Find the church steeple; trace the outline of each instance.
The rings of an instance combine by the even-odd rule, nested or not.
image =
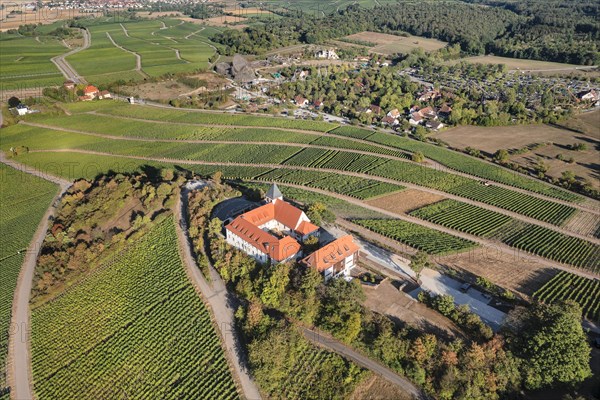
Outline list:
[[[283,200],[283,196],[277,185],[274,182],[267,192],[265,196],[265,200],[272,203],[276,201],[274,200],[280,199],[278,200]]]

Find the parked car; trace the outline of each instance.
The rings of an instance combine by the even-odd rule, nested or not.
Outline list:
[[[461,292],[465,293],[471,288],[471,284],[467,283],[465,283],[461,285],[459,289]]]
[[[595,347],[600,349],[600,337],[596,337],[598,338],[595,338],[594,343],[594,345]]]

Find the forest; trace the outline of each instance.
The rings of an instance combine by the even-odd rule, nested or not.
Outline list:
[[[332,39],[367,30],[393,34],[410,34],[443,40],[453,44],[459,44],[465,54],[476,55],[492,53],[514,57],[592,65],[600,61],[598,47],[600,24],[594,16],[598,14],[598,5],[590,1],[582,3],[574,1],[545,3],[539,0],[506,4],[493,0],[474,1],[482,4],[468,4],[461,2],[430,3],[424,2],[403,2],[398,4],[376,7],[367,11],[356,4],[320,18],[298,12],[289,12],[282,14],[283,18],[268,21],[263,24],[250,26],[240,30],[227,30],[214,36],[213,40],[226,46],[226,53],[260,54],[272,49],[298,43],[316,44]]]

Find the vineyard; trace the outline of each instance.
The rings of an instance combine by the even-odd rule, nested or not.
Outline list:
[[[420,208],[410,213],[410,215],[419,218],[453,229],[463,232],[478,236],[486,236],[494,232],[510,221],[512,219],[505,215],[479,207],[449,199]]]
[[[335,129],[329,133],[336,135],[358,138],[410,152],[420,151],[428,158],[438,162],[446,167],[481,178],[487,179],[567,201],[578,202],[584,199],[580,196],[571,192],[539,182],[534,179],[528,178],[499,166],[442,147],[381,132],[374,132],[354,127],[343,126]]]
[[[372,231],[395,240],[416,249],[424,251],[432,255],[445,255],[465,251],[473,248],[478,245],[474,242],[416,224],[410,222],[394,219],[356,219],[351,221]]]
[[[600,322],[600,280],[596,279],[590,279],[570,273],[565,271],[561,271],[537,291],[533,295],[534,298],[546,303],[552,303],[564,300],[573,300],[582,307],[583,315],[587,318],[594,321]]]
[[[74,103],[65,107],[74,112],[85,112],[96,111],[110,115],[158,121],[201,124],[224,126],[240,126],[263,127],[294,129],[321,132],[326,132],[337,126],[326,122],[262,116],[200,112],[191,112],[187,110],[182,110],[152,107],[131,106],[125,103],[114,101],[104,102]]]
[[[515,248],[541,256],[559,262],[576,266],[596,273],[600,271],[600,246],[584,240],[562,234],[540,226],[519,222],[514,220],[507,224],[502,230],[498,231],[492,236]]]
[[[209,313],[189,282],[179,258],[175,227],[171,218],[166,218],[124,252],[97,269],[82,281],[68,289],[59,297],[32,310],[32,363],[35,391],[38,398],[86,398],[91,399],[128,397],[149,399],[190,398],[232,399],[239,398],[218,337],[213,327]]]

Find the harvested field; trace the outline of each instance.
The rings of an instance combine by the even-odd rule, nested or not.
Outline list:
[[[383,378],[376,375],[374,375],[360,384],[359,384],[352,395],[348,398],[351,400],[362,400],[366,399],[373,400],[387,400],[391,399],[400,400],[410,400],[414,397],[406,392],[400,387],[391,383]]]
[[[219,27],[229,26],[233,24],[238,24],[247,21],[247,18],[241,17],[239,16],[224,15],[216,17],[210,18],[203,20],[206,24],[213,26],[221,26]],[[235,25],[231,27],[236,28],[241,29],[247,25]]]
[[[522,125],[499,127],[488,127],[462,126],[434,135],[455,148],[463,149],[469,146],[480,150],[490,157],[498,149],[515,150],[533,144],[552,143],[525,153],[513,155],[510,160],[524,167],[530,167],[537,162],[537,157],[542,158],[549,168],[547,174],[552,177],[560,177],[563,171],[569,170],[591,182],[596,189],[600,187],[599,176],[598,150],[600,146],[600,142],[577,132],[547,125],[541,124],[537,125]],[[566,146],[581,142],[587,146],[587,150],[583,151],[569,150]],[[567,163],[556,158],[559,153],[566,159],[573,158],[575,163]],[[592,120],[594,116],[583,115],[586,121]]]
[[[365,306],[374,311],[401,321],[425,332],[431,333],[449,338],[461,337],[464,336],[460,329],[448,319],[435,311],[409,297],[406,293],[399,291],[389,280],[383,282],[375,289],[364,290],[366,297]]]
[[[563,70],[567,71],[578,67],[577,65],[534,60],[520,59],[505,57],[493,56],[489,55],[487,56],[483,56],[469,57],[453,61],[450,63],[456,63],[462,61],[473,63],[486,64],[505,64],[508,69],[513,70],[536,71],[534,70]]]
[[[14,4],[11,0],[10,4],[6,3],[6,7],[0,14],[0,33],[10,29],[14,29],[25,24],[42,24],[44,25],[51,24],[58,21],[72,19],[76,17],[88,17],[102,15],[99,13],[84,13],[77,10],[60,10],[54,9],[51,11],[44,9],[41,11],[27,11],[23,5]],[[9,17],[8,16],[11,11],[21,11],[23,14],[14,14]]]
[[[136,16],[137,15],[144,18],[150,18],[169,17],[179,17],[184,16],[184,14],[178,11],[169,11],[159,12],[153,11],[155,12],[136,12]]]
[[[379,33],[366,31],[344,37],[347,39],[365,42],[377,43],[377,45],[370,48],[370,52],[382,54],[408,53],[416,48],[420,48],[427,52],[438,50],[446,46],[447,43],[438,40],[415,36],[408,36],[408,37]]]
[[[600,109],[596,109],[598,110],[583,113],[572,118],[566,121],[560,123],[560,125],[564,126],[565,128],[574,130],[582,133],[592,137],[596,139],[600,140]]]
[[[387,211],[398,213],[407,213],[427,205],[443,200],[444,197],[437,195],[414,189],[406,189],[406,190],[396,193],[370,200],[366,202],[367,204],[381,208]]]
[[[600,231],[600,216],[592,213],[583,211],[579,211],[563,225],[564,228],[579,234],[590,236],[594,236],[596,232]]]
[[[246,8],[237,7],[235,8],[230,8],[224,9],[225,14],[229,14],[241,16],[263,14],[267,15],[268,14],[272,14],[270,11],[261,9],[256,7]]]
[[[475,249],[465,253],[441,257],[435,260],[438,264],[464,272],[483,277],[502,287],[522,294],[529,297],[558,272],[554,269],[549,268],[537,262],[520,258],[517,249],[512,257],[489,247]]]

